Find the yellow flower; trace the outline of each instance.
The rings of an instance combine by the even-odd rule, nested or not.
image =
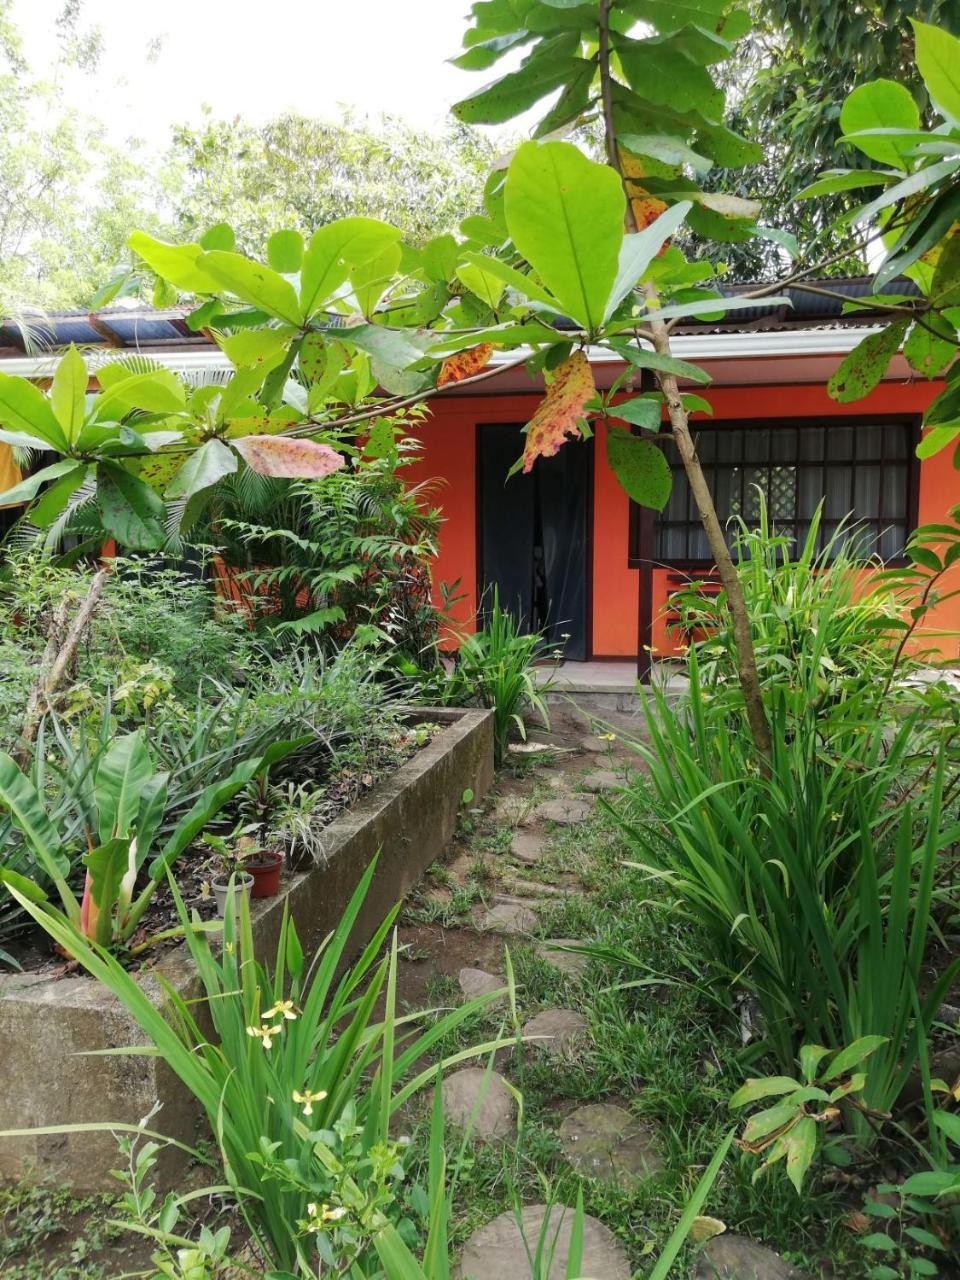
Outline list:
[[[313,1104],[321,1101],[328,1096],[327,1091],[323,1090],[315,1092],[308,1090],[300,1091],[295,1089],[292,1094],[293,1101],[303,1105],[303,1112],[306,1117],[313,1113]]]
[[[274,1017],[281,1017],[286,1020],[296,1020],[298,1013],[295,1006],[292,1001],[278,1001],[269,1009],[261,1015],[264,1021]]]
[[[280,1034],[282,1028],[282,1024],[270,1026],[246,1026],[246,1033],[251,1037],[260,1039],[264,1049],[269,1051],[272,1045],[273,1038]]]
[[[602,741],[612,742],[616,740],[616,734],[610,732],[602,733],[596,736]]]
[[[347,1210],[343,1207],[332,1208],[326,1203],[319,1206],[315,1203],[308,1203],[307,1208],[310,1229],[316,1232],[323,1230],[326,1223],[339,1221],[347,1216]]]

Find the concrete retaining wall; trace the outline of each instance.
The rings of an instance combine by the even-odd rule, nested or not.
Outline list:
[[[444,731],[355,806],[342,814],[327,828],[326,864],[288,879],[281,896],[254,904],[254,936],[264,957],[274,954],[284,903],[288,904],[307,954],[332,930],[371,858],[381,849],[379,864],[351,943],[356,951],[366,942],[391,906],[411,889],[427,866],[439,856],[454,834],[462,795],[469,787],[477,798],[486,792],[493,779],[492,712],[426,709],[416,718],[445,724]],[[160,1100],[162,1109],[150,1127],[194,1145],[204,1126],[191,1098],[161,1060],[148,1057],[83,1057],[89,1051],[143,1043],[143,1036],[118,1002],[93,980],[82,975],[54,981],[34,974],[0,976],[0,1130],[89,1122],[137,1122]],[[81,1192],[115,1188],[107,1173],[117,1160],[116,1144],[110,1134],[85,1133],[0,1140],[0,1179],[11,1180],[25,1176],[52,1178]],[[199,981],[184,947],[169,953],[156,968],[186,999],[199,995]],[[177,1177],[177,1154],[168,1150],[163,1176]],[[144,985],[160,1001],[155,977],[146,975]]]

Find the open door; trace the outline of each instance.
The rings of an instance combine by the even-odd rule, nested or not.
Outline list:
[[[484,609],[494,585],[498,587],[501,605],[511,610],[525,629],[544,631],[548,645],[561,647],[566,659],[585,660],[589,652],[588,530],[593,458],[592,441],[569,441],[554,457],[538,459],[530,473],[507,477],[523,446],[519,424],[481,424],[478,428],[478,507],[479,519],[478,596]]]

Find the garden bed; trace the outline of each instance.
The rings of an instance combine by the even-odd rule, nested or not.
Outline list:
[[[308,953],[333,929],[370,859],[381,849],[381,861],[355,929],[353,947],[362,946],[395,901],[405,894],[453,836],[464,791],[482,796],[493,777],[492,713],[444,708],[417,712],[421,719],[446,726],[439,735],[328,827],[324,864],[290,878],[280,896],[254,904],[254,936],[261,953],[268,956],[274,948],[284,908],[287,904]],[[4,1089],[0,1106],[0,1130],[97,1122],[137,1123],[159,1101],[163,1108],[151,1124],[165,1134],[192,1144],[197,1140],[197,1115],[191,1098],[159,1059],[138,1056],[84,1057],[99,1050],[143,1043],[142,1034],[115,999],[91,978],[20,974],[0,976],[0,1042],[3,1046]],[[110,1185],[108,1171],[116,1162],[116,1144],[109,1133],[77,1133],[0,1141],[0,1178],[15,1179],[36,1167],[79,1190],[98,1190]],[[147,990],[160,999],[159,974],[188,1000],[199,994],[198,979],[182,948],[178,946],[142,977]],[[176,1157],[168,1152],[167,1176],[175,1174]]]

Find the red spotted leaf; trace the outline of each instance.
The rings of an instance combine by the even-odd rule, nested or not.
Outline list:
[[[581,351],[576,351],[559,365],[542,401],[527,428],[523,459],[523,469],[525,473],[531,470],[537,457],[548,457],[556,454],[568,435],[579,437],[581,433],[577,421],[583,417],[586,404],[596,393],[594,378],[586,355]]]
[[[494,348],[492,344],[483,343],[449,357],[443,361],[437,381],[438,387],[461,381],[478,373],[488,364],[492,356]]]
[[[329,446],[307,439],[296,439],[279,436],[257,436],[252,435],[230,442],[252,470],[261,475],[278,478],[303,478],[316,479],[324,477],[345,466],[345,457]]]

